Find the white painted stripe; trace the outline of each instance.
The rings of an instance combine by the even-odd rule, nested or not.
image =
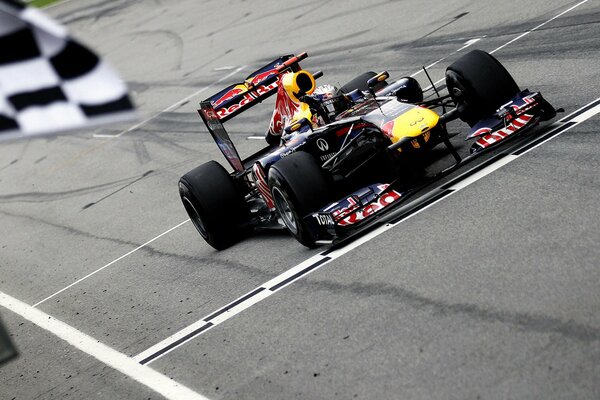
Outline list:
[[[306,260],[289,269],[281,274],[270,280],[266,282],[261,286],[266,288],[270,288],[289,278],[295,274],[301,271],[317,262],[321,261],[324,257],[320,254],[313,256]]]
[[[485,35],[481,37],[468,40],[463,46],[455,51],[444,57],[439,59],[436,61],[426,66],[425,68],[428,69],[445,60],[455,54],[467,48],[476,43],[485,37],[487,36]],[[423,69],[421,69],[409,76],[413,77],[423,72]]]
[[[449,193],[445,196],[408,215],[397,222],[383,225],[364,235],[359,237],[350,243],[327,254],[322,253],[315,255],[291,268],[283,273],[259,286],[266,289],[209,321],[216,326],[244,310],[256,304],[285,287],[315,271],[334,260],[341,257],[385,232],[420,213],[457,192],[479,180],[531,150],[531,149],[519,155],[508,155],[477,172],[464,178],[448,189]],[[133,358],[139,362],[167,347],[206,324],[205,320],[207,316],[158,343]],[[282,283],[301,271],[327,258],[330,258],[318,266],[295,279],[290,281],[273,291],[268,289]],[[578,122],[559,133],[563,133],[600,112],[600,105],[589,110],[596,110],[592,113],[585,112],[586,119],[573,118]],[[149,363],[161,357],[207,331],[200,333],[148,362]],[[533,149],[559,135],[558,133],[532,148]],[[564,125],[561,124],[546,134],[550,135]],[[252,291],[239,298],[240,299],[253,292]],[[587,105],[600,100],[597,99]]]
[[[270,296],[270,290],[264,290],[251,297],[247,300],[224,312],[218,316],[209,321],[214,325],[218,325],[223,322],[236,315],[246,309]]]
[[[246,139],[251,140],[265,140],[265,137],[263,136],[250,136]]]
[[[513,161],[519,157],[511,154],[504,157],[494,163],[471,175],[457,183],[448,189],[457,191],[462,189],[468,186],[476,181],[481,179],[496,170]]]
[[[224,67],[220,67],[214,68],[214,71],[227,71],[232,70],[236,68],[236,66],[222,66]]]
[[[180,340],[203,326],[208,324],[203,320],[199,320],[174,334],[133,357],[136,362],[140,362],[148,357],[152,355],[171,344]],[[179,347],[178,345],[150,362],[155,360],[175,349]],[[182,345],[188,342],[186,340]]]
[[[574,118],[569,120],[570,121],[580,123],[586,120],[599,113],[600,111],[600,104],[583,113]]]
[[[182,222],[162,233],[118,258],[99,268],[69,285],[36,303],[31,307],[36,307],[48,300],[52,298],[77,284],[101,271],[135,252],[141,249],[154,241],[167,234],[177,228],[181,226],[190,220],[189,219]]]
[[[511,44],[543,26],[556,19],[578,7],[583,4],[590,0],[584,0],[579,3],[564,11],[544,22],[540,24],[528,31],[516,37],[502,45],[491,51],[490,50],[490,54],[492,54]],[[445,77],[433,83],[435,86],[445,80]],[[424,89],[424,91],[431,89],[431,85]]]
[[[214,313],[212,313],[156,344],[132,358],[138,362],[142,361],[183,338],[209,323],[204,320]],[[210,320],[212,327],[203,331],[204,333],[213,327],[225,321],[269,296],[274,292],[267,290],[263,290],[247,300],[224,312],[218,316]],[[198,336],[194,336],[189,339],[173,347],[146,363],[147,364],[160,358],[188,342]],[[240,297],[241,298],[253,292],[249,292],[245,295]]]
[[[492,54],[498,51],[516,41],[524,37],[534,31],[540,28],[554,20],[569,12],[583,4],[588,2],[590,0],[584,0],[579,3],[566,10],[544,22],[540,24],[528,31],[516,37],[508,42],[497,48],[491,51],[490,54]]]
[[[149,367],[141,365],[130,357],[104,344],[67,324],[0,291],[0,305],[32,323],[65,341],[79,350],[95,358],[104,364],[122,373],[128,377],[169,399],[176,400],[208,400],[207,398]]]
[[[240,66],[238,68],[211,84],[202,88],[186,97],[180,100],[168,107],[152,116],[147,118],[140,122],[117,134],[113,135],[93,135],[93,137],[97,138],[101,137],[106,138],[116,138],[120,137],[126,133],[133,131],[139,128],[149,122],[155,119],[164,113],[169,112],[173,110],[178,108],[196,96],[230,77],[246,68],[248,66]]]

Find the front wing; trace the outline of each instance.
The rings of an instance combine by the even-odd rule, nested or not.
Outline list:
[[[317,242],[330,242],[337,238],[345,238],[355,233],[378,215],[383,214],[382,211],[400,203],[403,198],[403,193],[395,190],[389,184],[377,183],[365,187],[338,201],[330,204],[316,212],[305,216],[304,220]]]

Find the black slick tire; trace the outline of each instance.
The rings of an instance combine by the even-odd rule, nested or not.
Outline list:
[[[514,79],[501,63],[491,55],[481,50],[473,50],[460,58],[448,67],[446,71],[446,83],[449,93],[459,108],[460,118],[471,126],[481,119],[492,115],[498,108],[512,99],[520,90]]]
[[[214,161],[210,161],[190,171],[180,178],[179,185],[179,191],[182,202],[187,213],[198,232],[211,246],[218,250],[223,250],[240,240],[246,232],[245,226],[249,218],[249,211],[243,195],[238,188],[234,180],[220,164]]]
[[[302,244],[307,247],[312,248],[316,246],[315,239],[310,230],[302,218],[309,213],[318,210],[330,200],[332,191],[329,177],[321,168],[316,159],[311,155],[305,152],[296,152],[282,159],[273,165],[269,171],[268,183],[278,212],[289,232]]]

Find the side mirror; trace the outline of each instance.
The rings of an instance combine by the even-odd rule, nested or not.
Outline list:
[[[311,123],[310,122],[307,118],[303,118],[298,121],[297,121],[286,127],[285,126],[284,132],[285,130],[286,135],[288,135],[294,132],[296,132],[300,130],[304,127],[309,126],[307,127],[312,127]]]
[[[384,81],[388,78],[389,78],[389,74],[387,71],[383,71],[368,80],[367,83],[368,87],[372,90],[377,84]]]

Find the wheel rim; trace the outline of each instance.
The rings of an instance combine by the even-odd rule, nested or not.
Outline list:
[[[185,195],[182,199],[185,208],[193,224],[202,237],[206,239],[208,237],[207,233],[206,228],[198,212],[193,204]]]
[[[296,218],[287,198],[281,191],[278,187],[273,187],[273,199],[277,209],[284,223],[289,230],[295,235],[298,233],[298,228]]]

